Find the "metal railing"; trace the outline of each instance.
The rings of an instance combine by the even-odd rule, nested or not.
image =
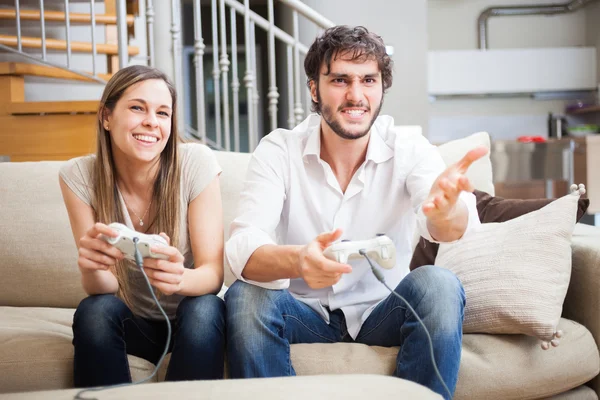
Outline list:
[[[257,55],[256,28],[262,29],[267,35],[267,68],[268,90],[265,97],[268,102],[268,129],[272,130],[278,128],[278,116],[287,113],[287,122],[290,129],[303,119],[310,106],[310,97],[306,87],[306,103],[302,104],[302,57],[306,55],[309,48],[300,41],[299,15],[301,15],[321,29],[330,27],[334,24],[298,0],[278,0],[279,4],[289,7],[292,13],[291,35],[275,24],[274,0],[267,0],[267,19],[250,9],[250,0],[211,0],[212,48],[212,82],[214,90],[214,147],[225,150],[241,151],[240,136],[247,135],[248,151],[253,151],[261,137],[258,106],[261,98],[257,82]],[[199,0],[193,2],[194,12],[194,64],[196,77],[204,77],[204,59],[206,47],[201,32],[201,6]],[[197,79],[195,90],[197,102],[196,107],[197,126],[193,135],[206,142],[208,138],[207,131],[206,109],[205,84],[204,79]],[[238,71],[238,65],[237,14],[243,17],[245,70]],[[277,67],[286,68],[287,72],[282,83],[287,87],[288,110],[279,110],[279,102],[280,94],[278,88]],[[240,126],[240,72],[243,74],[243,81],[246,97],[246,114],[247,122],[246,131],[242,132]],[[276,41],[283,43],[286,51],[282,54],[277,54]],[[175,74],[181,74],[180,66],[174,66]],[[230,110],[230,97],[232,101]]]
[[[87,71],[81,68],[73,68],[73,59],[74,45],[88,44],[84,42],[76,42],[72,40],[73,35],[72,31],[74,22],[81,26],[81,18],[76,18],[70,11],[71,1],[65,0],[62,4],[61,16],[52,18],[54,22],[58,18],[64,22],[65,34],[65,39],[50,39],[47,35],[47,22],[46,14],[48,6],[57,7],[57,2],[50,2],[46,4],[44,0],[39,0],[37,10],[26,10],[38,12],[40,33],[38,38],[23,37],[23,29],[22,12],[24,12],[19,0],[14,0],[16,36],[16,50],[11,43],[0,43],[0,49],[37,62],[41,64],[62,69],[100,83],[106,83],[105,79],[100,76],[97,69],[99,50],[96,31],[97,25],[96,10],[94,6],[98,3],[94,0],[89,0],[89,18],[86,14],[86,19],[88,19],[91,33],[89,54],[91,52],[90,67]],[[129,64],[129,56],[128,52],[126,4],[125,0],[116,0],[117,9],[116,22],[118,34],[118,47],[119,69]],[[64,51],[66,58],[64,63],[50,60],[48,54],[49,49]],[[33,43],[28,47],[39,48],[41,55],[25,51],[24,47],[29,43]],[[152,44],[151,37],[147,37],[147,41]],[[151,8],[151,0],[146,0]],[[52,41],[52,48],[48,45]],[[55,14],[58,10],[52,10]]]
[[[143,11],[141,20],[145,25],[144,38],[135,38],[146,45],[147,65],[156,66],[155,23],[170,20],[170,36],[172,64],[172,78],[181,98],[191,100],[194,94],[195,104],[183,104],[193,108],[196,124],[189,120],[185,121],[182,106],[179,117],[183,131],[218,149],[238,151],[254,149],[265,132],[261,132],[263,121],[260,105],[266,103],[268,130],[276,129],[279,121],[285,121],[290,129],[302,120],[310,108],[310,95],[302,80],[302,60],[309,48],[300,41],[300,15],[320,30],[335,25],[299,0],[278,0],[277,4],[291,11],[291,26],[277,26],[275,20],[275,0],[267,0],[267,19],[251,9],[249,0],[210,0],[211,23],[210,54],[212,58],[212,75],[206,80],[204,58],[208,51],[202,32],[202,8],[200,0],[193,0],[193,29],[194,33],[193,64],[196,80],[193,86],[183,74],[182,5],[180,0],[170,0],[171,15],[159,15],[155,13],[153,0],[139,0]],[[20,0],[15,0],[16,26],[16,50],[12,44],[0,44],[0,48],[47,65],[60,68],[102,83],[107,82],[100,75],[97,67],[100,41],[96,31],[98,17],[94,6],[102,1],[89,0],[89,17],[85,17],[91,29],[91,47],[87,46],[91,64],[89,69],[74,68],[72,53],[81,50],[81,42],[73,42],[73,25],[83,23],[70,9],[70,0],[64,0],[62,7],[65,35],[61,44],[67,59],[62,63],[48,59],[48,49],[56,50],[58,46],[48,47],[45,11],[57,13],[48,9],[43,0],[39,0],[39,12],[41,55],[26,52],[24,41]],[[128,19],[125,0],[115,0],[118,68],[123,68],[131,63],[128,45]],[[264,73],[258,68],[262,62],[262,53],[258,56],[257,30],[265,31],[267,40],[260,45],[266,47],[267,63]],[[206,102],[207,83],[211,83],[211,103]],[[268,81],[266,93],[260,93],[259,82]],[[280,108],[281,94],[285,94],[286,110]],[[243,31],[243,43],[238,43],[238,33]],[[243,18],[243,27],[238,27],[238,17]],[[207,114],[211,119],[211,126],[207,128]],[[52,2],[54,8],[58,3]]]

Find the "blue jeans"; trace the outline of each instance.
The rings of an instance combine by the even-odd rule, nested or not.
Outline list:
[[[123,301],[113,294],[88,296],[79,305],[75,313],[73,324],[74,364],[74,379],[75,387],[92,387],[131,382],[127,353],[142,358],[156,364],[163,352],[167,337],[167,326],[165,321],[156,321],[144,319],[133,314]],[[223,378],[225,343],[225,311],[224,302],[214,294],[195,297],[187,297],[182,300],[177,308],[176,319],[172,321],[171,356],[165,380],[173,381],[182,380],[217,379]]]
[[[442,395],[447,396],[433,368],[426,334],[414,316],[400,299],[391,295],[378,304],[362,326],[356,340],[352,340],[347,331],[343,314],[339,309],[330,313],[330,324],[326,323],[313,309],[296,299],[286,290],[269,290],[237,280],[228,290],[225,296],[227,312],[227,352],[229,371],[232,378],[287,376],[295,374],[290,357],[290,345],[297,343],[331,343],[345,341],[381,346],[400,346],[394,375],[423,385]],[[460,281],[448,270],[433,266],[422,266],[409,273],[396,288],[396,292],[408,301],[423,321],[431,335],[436,363],[443,379],[453,394],[456,386],[462,347],[462,324],[464,313],[465,295]]]

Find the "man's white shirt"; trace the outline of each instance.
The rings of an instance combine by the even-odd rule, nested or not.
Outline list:
[[[389,286],[394,289],[408,272],[416,232],[432,242],[421,207],[428,195],[433,183],[446,167],[436,147],[432,145],[420,134],[404,134],[395,128],[393,118],[386,116],[379,116],[371,128],[366,159],[353,176],[344,193],[329,165],[320,158],[320,116],[313,114],[292,130],[277,129],[262,139],[251,158],[239,203],[237,217],[231,225],[231,236],[225,247],[226,259],[233,273],[238,279],[269,289],[288,289],[295,298],[307,304],[329,322],[329,315],[324,306],[332,310],[343,309],[349,334],[355,339],[362,325],[376,305],[391,293],[375,278],[366,260],[351,260],[352,272],[343,275],[340,281],[331,287],[316,290],[311,288],[301,279],[284,279],[265,283],[246,280],[242,276],[243,269],[255,250],[266,244],[305,245],[321,233],[340,228],[344,231],[341,239],[360,240],[371,239],[381,232],[392,239],[396,247],[396,266],[390,270],[381,270]],[[466,234],[479,222],[475,197],[472,193],[462,192],[460,198],[468,206],[469,218]]]

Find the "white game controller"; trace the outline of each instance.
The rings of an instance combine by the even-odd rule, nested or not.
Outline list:
[[[124,254],[125,258],[130,260],[135,261],[135,253],[134,238],[138,237],[137,247],[142,257],[143,258],[168,259],[168,256],[163,254],[153,253],[149,248],[156,246],[168,246],[167,241],[159,235],[153,234],[151,235],[145,234],[135,231],[120,223],[110,223],[109,227],[117,232],[118,236],[113,238],[102,235],[102,237],[105,241],[119,249]]]
[[[367,240],[355,241],[344,240],[333,244],[324,250],[324,255],[328,258],[341,263],[346,263],[350,260],[355,259],[364,259],[364,256],[359,253],[359,250],[364,249],[368,256],[377,262],[382,268],[391,269],[395,266],[396,256],[396,250],[393,241],[388,237],[383,234],[378,234],[375,238]]]

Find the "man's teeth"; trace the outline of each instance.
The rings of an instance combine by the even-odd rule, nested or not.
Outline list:
[[[353,116],[358,116],[364,114],[365,111],[361,110],[347,110],[345,112]]]
[[[158,141],[158,138],[150,136],[142,135],[134,135],[134,138],[141,141],[152,143],[154,143]]]

